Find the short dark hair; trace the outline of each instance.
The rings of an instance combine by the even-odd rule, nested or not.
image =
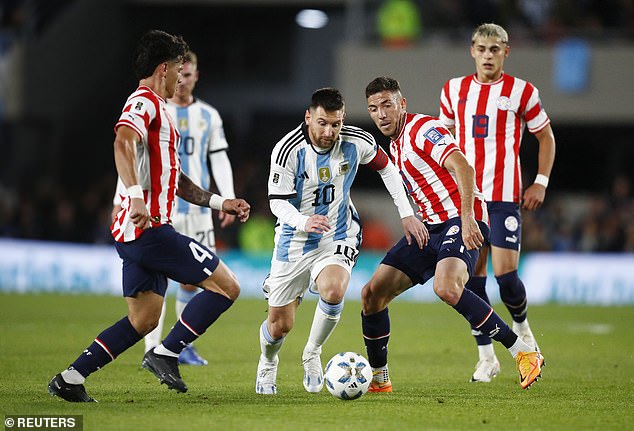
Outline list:
[[[181,36],[175,36],[160,30],[150,30],[142,36],[136,48],[135,57],[134,68],[137,79],[147,78],[153,74],[156,67],[163,62],[182,60],[185,54],[189,49],[187,44]]]
[[[375,94],[383,91],[400,92],[400,87],[399,82],[395,79],[390,77],[382,76],[376,78],[370,82],[367,86],[365,91],[366,99]]]
[[[310,108],[314,109],[318,107],[322,107],[326,112],[332,112],[343,108],[345,103],[342,95],[337,89],[328,87],[316,90],[312,95]]]

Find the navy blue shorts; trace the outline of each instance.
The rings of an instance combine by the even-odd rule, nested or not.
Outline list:
[[[128,297],[133,297],[139,292],[151,290],[164,297],[167,287],[167,278],[186,284],[197,285],[210,276],[219,264],[219,258],[209,249],[195,240],[179,233],[170,225],[163,225],[158,227],[146,230],[138,239],[126,243],[116,242],[115,246],[119,255],[123,261],[123,296]]]
[[[519,250],[521,242],[521,229],[522,225],[520,208],[518,204],[511,202],[487,202],[487,207],[489,216],[490,230],[490,244],[501,248]]]
[[[430,235],[430,239],[427,245],[421,250],[415,240],[408,246],[405,236],[389,250],[381,263],[391,266],[403,272],[416,284],[423,284],[434,275],[437,262],[447,257],[457,257],[466,263],[469,275],[471,275],[479,254],[479,250],[466,250],[462,238],[460,217],[455,217],[441,224],[426,225]],[[489,232],[488,227],[484,222],[477,221],[486,242]]]

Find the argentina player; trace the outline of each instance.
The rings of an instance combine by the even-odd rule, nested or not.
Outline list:
[[[311,103],[305,114],[305,122],[284,136],[273,149],[268,184],[271,211],[278,219],[270,273],[264,283],[264,289],[268,294],[268,318],[262,324],[260,330],[261,353],[257,370],[256,392],[260,394],[275,394],[279,351],[286,336],[293,327],[296,310],[312,279],[320,295],[308,340],[302,355],[304,374],[303,384],[307,392],[318,393],[324,385],[320,356],[322,347],[338,323],[343,308],[344,296],[361,242],[361,226],[357,212],[350,198],[350,190],[359,166],[364,165],[379,172],[398,209],[408,242],[415,241],[421,249],[427,242],[428,234],[425,227],[414,215],[403,188],[398,171],[370,134],[361,129],[343,124],[345,113],[343,97],[337,89],[325,88],[314,92]]]

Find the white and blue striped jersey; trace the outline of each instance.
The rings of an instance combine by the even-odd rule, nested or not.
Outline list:
[[[292,262],[309,252],[332,242],[349,238],[356,239],[356,247],[361,243],[361,227],[358,215],[350,197],[350,190],[360,164],[375,163],[378,155],[381,165],[372,167],[382,169],[388,161],[383,151],[379,149],[372,135],[357,127],[343,125],[338,140],[329,151],[321,151],[312,145],[308,133],[307,125],[303,124],[290,132],[277,143],[272,152],[268,185],[269,199],[285,199],[303,215],[308,216],[318,214],[327,216],[331,226],[330,231],[321,234],[304,232],[289,225],[278,219],[276,227],[274,259],[285,262]]]
[[[181,163],[181,169],[193,182],[205,190],[209,189],[211,181],[211,169],[215,169],[211,164],[211,157],[213,153],[228,150],[228,145],[224,132],[222,120],[217,110],[202,100],[196,98],[192,104],[182,107],[168,101],[167,108],[175,123],[181,137],[179,149],[179,155]],[[197,206],[179,198],[175,204],[175,213],[182,214],[210,214],[210,208]],[[216,178],[219,173],[213,173]]]

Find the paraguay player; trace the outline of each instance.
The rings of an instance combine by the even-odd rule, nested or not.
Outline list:
[[[212,176],[221,196],[228,198],[235,198],[232,168],[227,154],[228,145],[224,132],[222,119],[217,110],[209,104],[193,95],[193,91],[199,78],[198,59],[194,52],[188,51],[185,55],[183,68],[179,85],[173,98],[169,99],[167,105],[168,111],[174,120],[181,136],[179,151],[182,169],[194,183],[200,185],[203,189],[210,190]],[[176,199],[173,224],[177,231],[198,241],[214,252],[216,251],[214,228],[211,209],[194,205],[182,199]],[[200,290],[197,286],[181,284],[176,295],[175,311],[177,320],[188,303]],[[179,356],[179,363],[191,365],[206,365],[207,361],[200,356],[191,344],[184,349]],[[145,337],[146,352],[160,343],[161,337],[161,329],[165,316],[163,312],[156,329]],[[236,216],[219,211],[218,215],[221,229],[234,222]]]
[[[518,270],[522,228],[520,208],[531,211],[540,207],[543,202],[555,156],[555,141],[549,118],[541,104],[538,90],[531,83],[504,73],[503,64],[510,51],[507,32],[497,24],[481,24],[472,35],[471,54],[475,61],[476,74],[450,79],[443,87],[440,99],[440,119],[455,135],[458,144],[475,171],[476,184],[486,198],[490,221],[490,246],[482,249],[475,270],[466,287],[489,303],[486,289],[488,249],[491,254],[493,271],[498,284],[501,298],[513,318],[513,329],[532,349],[539,349],[527,319],[527,299],[526,290],[518,275]],[[479,359],[471,379],[475,382],[488,382],[499,373],[500,367],[489,336],[473,326],[472,331],[478,345]],[[537,174],[533,184],[522,190],[519,150],[525,125],[538,140],[539,146]]]
[[[413,200],[418,204],[420,213],[430,233],[430,241],[423,251],[411,246],[402,239],[387,254],[370,280],[362,290],[362,327],[369,361],[374,375],[370,392],[392,392],[387,365],[387,349],[390,332],[388,304],[398,295],[417,284],[423,284],[434,276],[433,290],[441,299],[451,306],[476,328],[504,345],[515,359],[519,371],[521,387],[528,388],[541,374],[543,356],[519,338],[485,301],[464,287],[477,261],[479,248],[483,245],[488,234],[486,205],[474,182],[474,171],[456,144],[452,135],[436,118],[421,114],[414,114],[406,112],[406,101],[401,92],[398,81],[388,77],[378,77],[366,86],[366,97],[370,116],[383,135],[391,139],[390,153]]]

